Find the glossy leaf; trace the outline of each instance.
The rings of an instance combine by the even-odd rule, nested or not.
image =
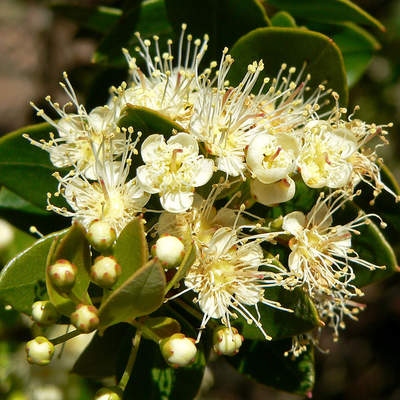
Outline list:
[[[181,327],[178,321],[170,317],[151,317],[153,318],[148,318],[141,322],[141,329],[144,337],[146,337],[151,340],[155,340],[157,344],[161,340],[181,331]]]
[[[85,377],[96,378],[102,378],[115,376],[117,372],[117,365],[119,358],[121,352],[129,352],[132,336],[134,331],[133,327],[127,324],[118,324],[108,328],[101,337],[97,331],[87,347],[82,352],[73,367],[72,372]]]
[[[204,34],[208,34],[210,38],[209,46],[206,55],[206,59],[219,59],[223,48],[232,46],[241,36],[256,28],[269,25],[268,18],[262,5],[257,0],[207,0],[200,2],[193,0],[188,0],[183,2],[179,0],[165,0],[168,16],[174,27],[176,32],[180,32],[182,23],[188,23],[188,31],[196,37],[203,37]]]
[[[318,0],[268,0],[269,3],[279,8],[287,11],[296,17],[302,17],[306,19],[314,20],[336,24],[336,23],[352,21],[353,22],[373,26],[378,28],[381,30],[385,30],[384,26],[379,21],[352,2],[348,0],[326,0],[322,1]]]
[[[276,340],[297,335],[311,330],[320,325],[318,314],[313,303],[301,288],[297,288],[291,291],[278,287],[266,288],[265,297],[268,299],[279,302],[284,307],[293,310],[293,312],[279,310],[263,304],[259,304],[260,321],[265,331],[274,340]],[[242,335],[247,339],[265,340],[262,332],[253,324],[248,324],[244,317],[240,317],[231,321],[239,330]]]
[[[33,245],[36,240],[33,236],[23,231],[12,226],[9,227],[13,230],[14,237],[12,241],[7,247],[0,250],[0,263],[4,265],[10,261],[10,260],[29,247]]]
[[[136,132],[140,130],[145,137],[151,134],[157,133],[168,137],[172,135],[173,130],[180,132],[185,132],[184,128],[167,117],[158,112],[152,110],[148,108],[131,105],[127,105],[123,111],[121,118],[119,121],[119,126],[124,128],[133,127]]]
[[[245,340],[242,345],[238,354],[233,357],[226,358],[228,362],[236,368],[241,373],[253,379],[262,384],[281,390],[300,395],[307,395],[310,399],[315,380],[314,358],[313,349],[309,348],[297,358],[285,357],[283,354],[291,348],[291,341],[287,340],[270,342],[260,341],[247,341]]]
[[[264,63],[263,75],[273,78],[278,74],[282,63],[286,63],[289,67],[294,66],[299,72],[306,62],[305,73],[311,73],[310,88],[316,88],[321,82],[326,82],[326,86],[336,91],[341,96],[341,104],[346,104],[348,95],[343,59],[339,49],[330,38],[317,32],[309,31],[302,28],[284,28],[272,27],[270,28],[260,28],[250,32],[239,39],[232,48],[231,54],[235,60],[228,75],[231,84],[238,84],[247,71],[247,66],[255,60],[263,59]]]
[[[29,214],[34,214],[46,216],[51,215],[51,213],[41,208],[37,207],[25,199],[21,197],[9,190],[5,187],[0,188],[0,209],[5,210],[12,210],[22,212]]]
[[[165,275],[159,263],[155,260],[151,260],[137,271],[108,297],[106,301],[101,306],[99,311],[100,323],[100,329],[103,330],[109,326],[117,323],[131,320],[140,316],[149,314],[161,306],[164,298],[165,282]]]
[[[143,219],[141,218],[136,218],[128,224],[127,224],[120,234],[113,249],[113,254],[121,268],[121,274],[113,287],[114,289],[119,287],[141,267],[147,262],[149,256],[148,251],[147,242],[145,237]]]
[[[187,250],[186,248],[186,252],[185,256],[172,279],[169,281],[165,290],[165,294],[167,294],[179,281],[185,277],[189,269],[192,265],[196,259],[196,249],[194,245],[192,244]]]
[[[47,192],[55,192],[57,188],[57,180],[50,175],[56,170],[50,161],[48,153],[30,144],[27,140],[22,137],[22,134],[27,133],[34,139],[38,141],[41,139],[49,140],[49,133],[55,129],[48,123],[42,123],[25,127],[6,135],[0,139],[0,183],[24,199],[38,207],[45,209],[47,204]]]
[[[296,22],[294,18],[288,12],[284,11],[281,11],[277,13],[271,18],[271,24],[272,26],[281,27],[296,27]]]
[[[202,344],[197,344],[198,350],[195,363],[188,367],[174,368],[168,366],[162,356],[158,345],[151,341],[142,339],[137,356],[136,362],[132,372],[131,377],[125,390],[123,399],[128,400],[135,398],[135,400],[187,400],[195,398],[200,386],[204,372],[206,361],[205,353]]]
[[[9,262],[1,272],[0,277],[0,298],[5,304],[9,304],[18,311],[30,314],[33,302],[46,298],[45,272],[48,253],[52,243],[56,237],[62,237],[66,234],[67,230],[63,230],[49,235],[42,238],[37,241],[30,247]]]

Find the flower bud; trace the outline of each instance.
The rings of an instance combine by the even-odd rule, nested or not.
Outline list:
[[[70,316],[71,323],[80,331],[84,333],[89,333],[98,328],[99,323],[98,310],[94,306],[82,304],[79,304],[76,309]]]
[[[56,261],[56,263],[49,266],[48,269],[48,273],[51,283],[58,289],[62,291],[67,292],[71,290],[75,282],[77,273],[77,267],[68,261],[69,260],[61,259]]]
[[[236,328],[230,328],[223,326],[221,326],[214,331],[213,340],[213,348],[216,353],[220,355],[232,356],[238,353],[244,339],[238,332]]]
[[[54,353],[54,346],[47,338],[42,336],[38,336],[32,340],[27,343],[25,348],[27,356],[28,363],[44,366],[49,364],[51,360]]]
[[[49,325],[54,324],[57,320],[59,316],[58,312],[54,305],[49,301],[38,301],[32,304],[32,316],[33,320],[39,324],[44,325]]]
[[[191,338],[187,338],[184,334],[180,333],[176,333],[168,338],[164,339],[160,342],[160,346],[161,352],[164,358],[168,364],[174,367],[182,367],[187,366],[194,362],[196,356],[197,350],[195,344],[195,340]]]
[[[167,268],[171,268],[175,267],[179,265],[183,258],[185,253],[183,244],[181,240],[176,237],[171,235],[165,234],[160,237],[152,248],[152,255],[158,258],[162,265]]]
[[[94,400],[122,400],[123,394],[122,390],[117,387],[113,388],[107,388],[103,387],[97,391],[95,395]]]
[[[118,278],[121,273],[121,268],[114,257],[110,256],[108,257],[100,256],[96,258],[94,265],[93,264],[91,268],[90,275],[94,283],[101,287],[105,288],[109,288],[114,285]]]
[[[107,251],[111,248],[113,244],[116,239],[116,233],[114,229],[106,222],[98,220],[96,220],[89,226],[87,236],[89,241],[94,248],[98,251],[102,253]]]

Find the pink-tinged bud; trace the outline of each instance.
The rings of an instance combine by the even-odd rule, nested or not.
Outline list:
[[[160,343],[160,349],[163,356],[166,362],[170,365],[176,368],[179,367],[184,367],[189,365],[193,363],[195,359],[197,351],[195,344],[195,340],[191,338],[187,338],[184,334],[180,333],[172,334],[169,338],[163,339]]]
[[[48,365],[50,362],[54,353],[54,346],[47,338],[42,336],[38,336],[32,340],[27,343],[25,348],[28,362],[32,364],[43,366]]]
[[[99,323],[98,310],[94,306],[82,304],[79,304],[76,309],[70,316],[71,323],[80,331],[84,333],[89,333],[93,331],[98,327]]]
[[[109,251],[112,247],[116,239],[116,233],[109,223],[99,220],[95,220],[88,228],[87,236],[90,243],[96,250],[102,253]]]
[[[48,267],[48,273],[51,283],[58,289],[65,292],[69,292],[72,288],[76,280],[77,271],[77,267],[69,261],[64,259],[60,259],[53,264]]]
[[[118,278],[121,273],[121,268],[114,257],[111,256],[107,257],[101,256],[96,258],[94,265],[91,267],[90,274],[92,281],[99,286],[105,288],[109,288],[114,285]]]
[[[239,351],[244,339],[238,332],[236,328],[230,328],[223,326],[221,326],[214,331],[213,340],[213,348],[216,353],[220,355],[231,356],[236,355]]]
[[[176,267],[180,264],[183,259],[185,254],[183,242],[177,237],[171,235],[165,234],[160,237],[152,248],[151,251],[153,256],[158,258],[163,267],[168,268],[172,268]]]
[[[32,304],[32,319],[36,322],[41,325],[52,325],[58,320],[59,314],[57,310],[53,304],[49,301],[38,301]]]
[[[123,394],[122,390],[117,387],[113,388],[102,388],[97,391],[95,395],[94,400],[122,400],[123,396]]]

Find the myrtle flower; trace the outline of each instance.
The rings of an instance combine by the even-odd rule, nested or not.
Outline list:
[[[69,216],[87,228],[97,219],[107,223],[119,234],[126,224],[142,211],[150,197],[137,182],[136,178],[128,180],[132,154],[137,152],[135,149],[138,139],[132,144],[129,136],[125,143],[125,150],[120,161],[111,162],[100,157],[104,152],[105,142],[101,147],[98,153],[94,154],[96,161],[96,177],[95,182],[88,181],[84,175],[79,175],[74,169],[63,178],[58,172],[54,174],[59,182],[57,196],[62,195],[71,207],[72,211],[51,204],[51,194],[48,194],[48,209],[65,216]]]
[[[191,34],[186,35],[187,24],[182,24],[182,31],[179,39],[177,61],[172,54],[172,39],[167,40],[168,52],[161,54],[159,46],[159,38],[154,35],[154,50],[152,55],[151,48],[151,41],[147,39],[143,40],[139,32],[135,33],[140,45],[136,50],[145,63],[147,76],[138,66],[135,58],[131,57],[127,49],[122,49],[129,65],[132,81],[128,86],[124,84],[114,91],[118,97],[116,103],[121,110],[127,104],[146,107],[159,112],[178,122],[185,128],[190,120],[197,90],[195,83],[195,71],[198,65],[207,49],[208,36],[204,35],[203,40],[198,39],[194,40]],[[186,38],[186,47],[184,43]]]
[[[59,104],[52,101],[50,96],[45,97],[47,101],[59,115],[60,119],[54,122],[43,110],[36,107],[34,103],[30,103],[37,111],[37,115],[42,117],[58,131],[58,137],[50,132],[50,140],[38,142],[25,135],[28,140],[33,144],[48,152],[52,163],[56,168],[73,167],[80,173],[84,173],[85,177],[92,180],[96,178],[95,168],[96,160],[94,155],[104,150],[104,155],[112,160],[123,154],[125,142],[125,136],[117,126],[118,118],[114,108],[107,106],[96,107],[91,112],[87,112],[84,106],[79,102],[66,73],[64,73],[65,85],[62,81],[60,84],[68,96],[70,100],[62,109]],[[66,111],[69,106],[75,107],[75,113]],[[112,141],[104,141],[104,138],[112,138]]]
[[[181,132],[169,138],[167,143],[162,135],[154,134],[149,136],[143,143],[141,147],[141,155],[145,165],[140,166],[137,170],[137,178],[138,182],[147,193],[159,193],[162,207],[166,210],[175,213],[183,212],[189,209],[193,202],[193,196],[194,188],[206,184],[210,179],[214,170],[214,166],[213,161],[198,154],[199,152],[198,143],[194,137],[186,133]]]

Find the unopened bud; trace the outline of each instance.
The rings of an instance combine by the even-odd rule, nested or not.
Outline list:
[[[96,258],[94,265],[91,268],[90,275],[94,283],[101,287],[105,288],[109,288],[114,285],[118,278],[121,273],[121,268],[114,257],[111,256],[107,257],[101,256]]]
[[[174,367],[182,367],[187,366],[194,362],[196,356],[197,350],[195,344],[195,340],[191,338],[187,338],[184,334],[180,333],[176,333],[168,338],[164,339],[160,342],[160,346],[161,352],[164,358],[168,364]]]
[[[221,326],[214,331],[213,340],[213,348],[216,353],[220,355],[232,356],[238,353],[244,339],[238,332],[236,328],[230,328],[223,326]]]
[[[87,235],[88,239],[91,244],[97,251],[101,252],[105,252],[111,249],[113,244],[116,239],[116,234],[115,230],[111,226],[111,225],[104,221],[96,220],[89,226]]]
[[[56,261],[56,263],[49,266],[48,269],[48,274],[52,284],[58,289],[67,292],[71,290],[75,282],[77,273],[77,267],[68,261],[69,260],[61,259]]]
[[[117,387],[113,388],[102,388],[97,391],[95,395],[94,400],[122,400],[123,394],[122,390]]]
[[[32,304],[32,316],[33,320],[39,324],[44,325],[49,325],[54,324],[57,320],[59,316],[58,312],[55,306],[49,301],[38,301]]]
[[[181,240],[174,236],[166,234],[167,235],[163,235],[159,238],[154,246],[152,246],[152,256],[157,257],[162,265],[167,268],[171,268],[175,267],[179,265],[183,258],[185,253],[183,244]]]
[[[44,366],[49,364],[51,360],[54,353],[54,346],[47,338],[42,336],[38,336],[32,340],[27,343],[25,348],[27,356],[28,363]]]
[[[82,304],[79,304],[76,309],[70,316],[71,323],[80,331],[84,333],[89,333],[93,331],[98,327],[99,323],[98,310],[94,306]]]

